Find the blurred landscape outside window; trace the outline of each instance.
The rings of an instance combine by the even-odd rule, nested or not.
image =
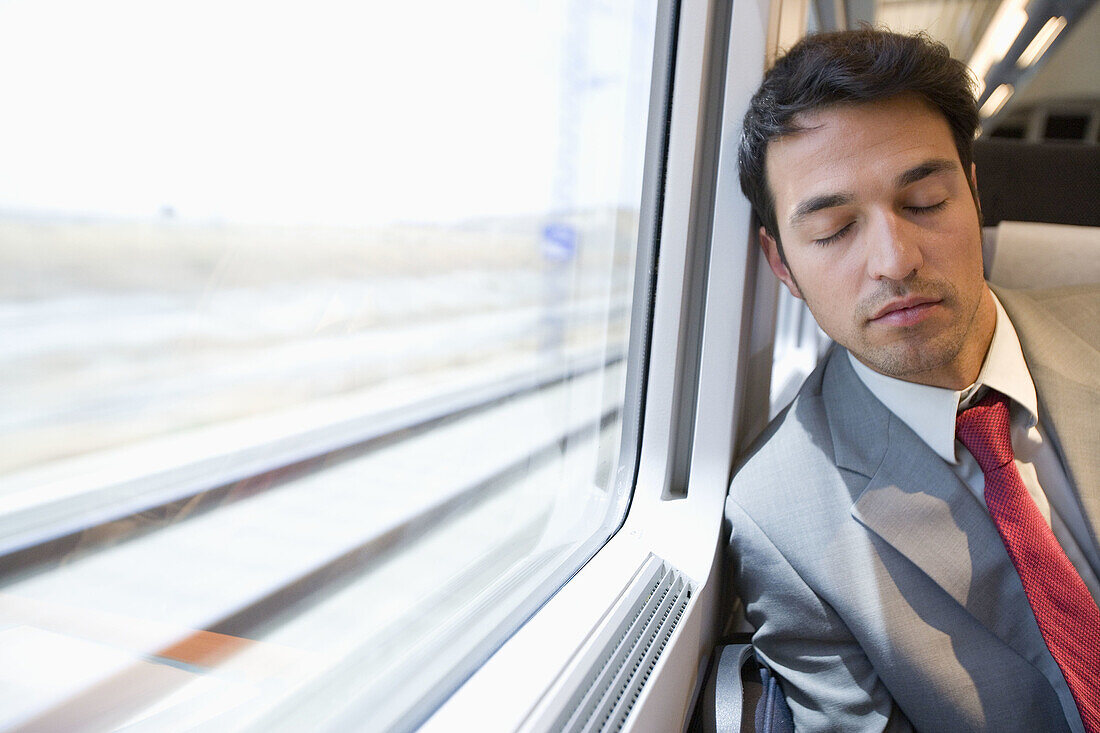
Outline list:
[[[422,720],[602,545],[622,520],[631,487],[620,466],[626,372],[657,0],[491,0],[411,3],[9,0],[0,14],[0,335],[0,730],[407,729]]]

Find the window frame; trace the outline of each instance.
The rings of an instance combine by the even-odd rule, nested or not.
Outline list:
[[[643,361],[635,328],[642,330],[642,318],[633,323],[628,373],[634,379],[627,399],[644,405],[636,482],[625,523],[600,551],[423,724],[423,732],[458,730],[475,719],[486,730],[546,730],[567,700],[583,652],[629,587],[643,561],[655,554],[692,578],[698,588],[627,721],[626,729],[667,730],[686,727],[707,657],[720,631],[722,512],[738,439],[766,421],[776,287],[766,267],[758,267],[757,247],[751,245],[751,212],[738,186],[737,151],[741,119],[763,71],[769,0],[661,0],[662,19],[677,12],[672,98],[668,110],[668,147],[659,224],[640,232],[654,231],[658,244],[647,352]],[[677,444],[688,451],[684,489],[670,492]],[[647,159],[645,191],[652,193],[656,166]],[[650,136],[662,125],[651,118]],[[675,440],[687,430],[691,440]],[[650,264],[639,254],[639,267]]]

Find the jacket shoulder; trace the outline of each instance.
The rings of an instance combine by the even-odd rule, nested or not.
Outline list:
[[[836,358],[847,358],[843,351],[825,359],[806,380],[793,401],[775,417],[736,467],[727,502],[734,502],[763,527],[775,522],[786,526],[799,513],[828,503],[827,498],[839,493],[846,512],[850,496],[837,465],[824,388],[824,374],[830,362]]]

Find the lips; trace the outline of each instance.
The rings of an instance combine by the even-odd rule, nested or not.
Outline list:
[[[913,311],[920,310],[922,306],[926,306],[938,303],[940,299],[928,296],[907,296],[905,297],[892,300],[877,311],[869,320],[878,320],[893,315],[904,315],[906,311]]]
[[[875,314],[869,320],[883,324],[898,326],[910,326],[921,320],[937,305],[942,302],[940,298],[920,295],[911,295],[901,298],[895,298],[877,310]]]

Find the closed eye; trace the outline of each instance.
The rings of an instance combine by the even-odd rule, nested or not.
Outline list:
[[[842,238],[851,228],[855,222],[851,222],[833,234],[827,237],[813,240],[813,242],[822,246],[826,246],[835,242]]]
[[[938,203],[928,206],[910,206],[904,207],[910,211],[918,214],[931,213],[937,211],[945,207],[947,203],[946,199]]]

